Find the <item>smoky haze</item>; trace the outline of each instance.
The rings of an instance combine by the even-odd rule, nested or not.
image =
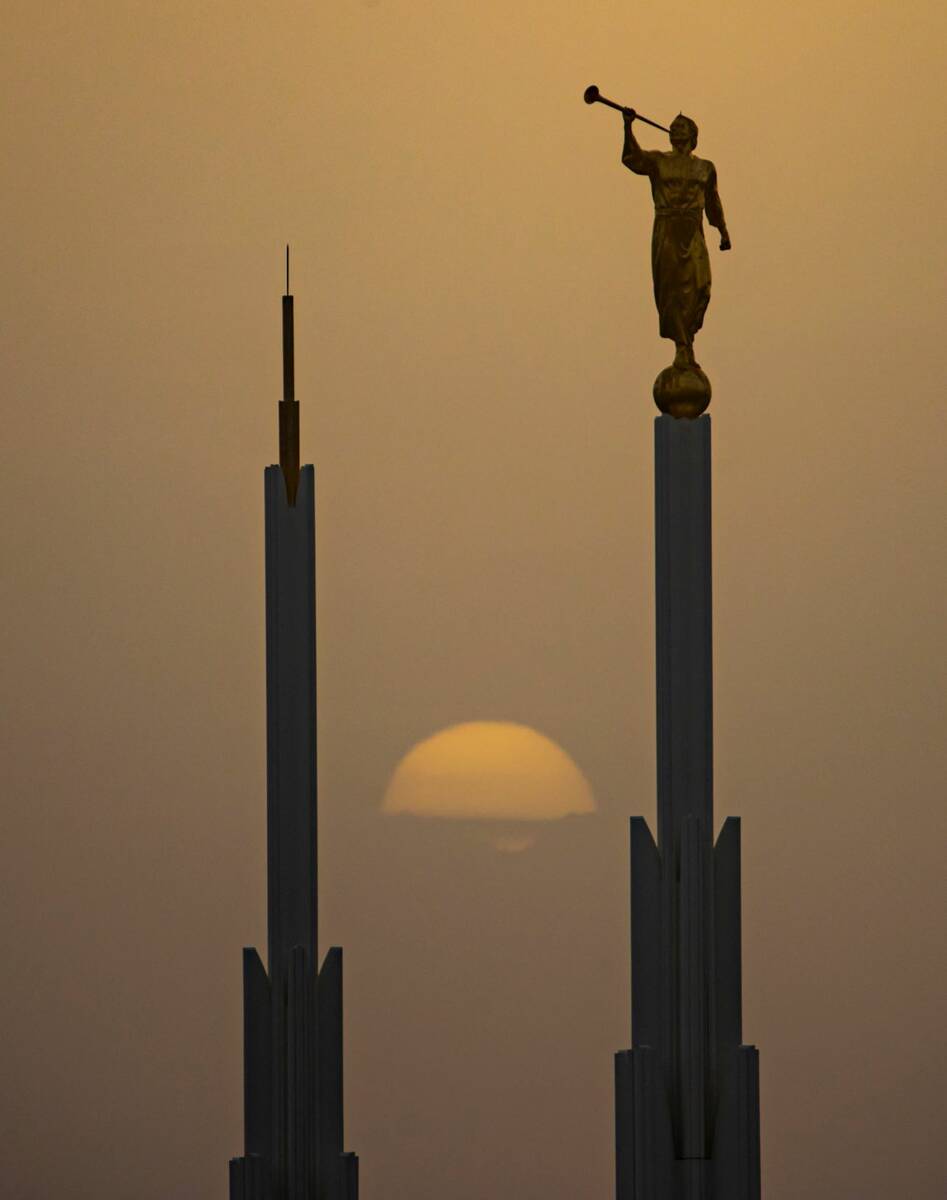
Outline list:
[[[716,162],[733,252],[710,251],[715,289],[696,355],[713,382],[716,819],[743,818],[744,1038],[760,1047],[763,1186],[769,1200],[943,1196],[944,820],[944,171],[943,6],[932,1],[663,4],[394,0],[360,4],[8,3],[3,38],[2,351],[2,711],[0,1105],[5,1195],[17,1200],[208,1200],[226,1195],[226,1160],[242,1150],[241,946],[265,946],[265,780],[262,468],[276,459],[283,243],[292,242],[302,459],[317,466],[317,520],[321,946],[345,945],[346,1144],[360,1153],[365,1200],[603,1200],[613,1193],[612,1053],[629,1045],[628,816],[655,816],[651,382],[674,350],[658,337],[649,270],[651,203],[647,182],[620,168],[621,119],[580,99],[587,83],[665,124],[681,109],[700,124],[699,154]],[[527,852],[506,855],[463,824],[386,819],[379,811],[389,777],[409,747],[465,721],[517,721],[558,742],[589,781],[598,812],[550,824]],[[642,145],[661,148],[665,135],[641,128]]]

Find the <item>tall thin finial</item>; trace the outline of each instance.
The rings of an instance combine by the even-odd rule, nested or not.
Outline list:
[[[294,376],[294,351],[293,298],[289,291],[289,244],[286,248],[286,293],[282,299],[283,389],[283,399],[279,406],[279,431],[280,463],[284,476],[288,504],[294,506],[299,476],[299,408],[295,399]]]

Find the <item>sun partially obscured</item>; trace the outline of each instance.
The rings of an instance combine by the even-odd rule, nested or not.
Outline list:
[[[400,762],[391,779],[382,803],[385,814],[407,813],[423,817],[514,823],[551,821],[594,812],[596,805],[588,782],[571,757],[552,740],[527,726],[506,722],[477,721],[452,726],[415,745]],[[521,829],[496,838],[496,847],[511,852],[526,849],[534,839]]]

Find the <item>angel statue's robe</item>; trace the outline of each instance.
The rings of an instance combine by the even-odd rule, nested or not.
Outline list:
[[[718,193],[715,165],[692,154],[645,150],[628,138],[621,162],[633,172],[650,177],[655,210],[652,244],[652,269],[655,301],[658,310],[660,335],[680,345],[690,346],[701,327],[710,296],[711,272],[702,219],[705,210],[710,224],[722,231],[726,226]]]

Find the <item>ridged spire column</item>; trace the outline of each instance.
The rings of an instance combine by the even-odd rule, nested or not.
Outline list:
[[[616,1171],[618,1200],[760,1200],[758,1057],[755,1047],[741,1045],[740,819],[728,817],[714,846],[713,818],[711,539],[711,428],[709,415],[691,419],[663,415],[655,420],[655,466],[657,742],[657,845],[643,817],[631,818],[632,1048],[616,1055]]]
[[[357,1200],[358,1159],[343,1152],[342,1046],[342,950],[333,946],[318,970],[318,945],[315,599],[315,479],[312,465],[299,467],[299,413],[294,394],[293,297],[283,297],[284,400],[279,405],[280,463],[264,470],[266,610],[268,956],[268,970],[254,948],[244,949],[244,1035],[245,1155],[230,1162],[230,1200]]]

